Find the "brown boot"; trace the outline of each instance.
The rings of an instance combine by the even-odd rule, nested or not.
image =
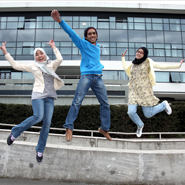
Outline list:
[[[100,128],[97,130],[104,135],[110,142],[112,139],[110,136],[108,131],[104,131]]]
[[[72,134],[72,130],[70,129],[66,129],[66,141],[68,142],[72,140],[73,135]]]

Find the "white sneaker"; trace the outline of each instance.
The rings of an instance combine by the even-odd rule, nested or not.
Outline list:
[[[166,101],[162,101],[166,104],[166,106],[165,110],[168,115],[170,115],[172,112],[172,110],[168,102],[169,101],[164,100]]]
[[[142,135],[142,130],[144,126],[139,128],[138,128],[136,132],[137,137],[141,137]]]

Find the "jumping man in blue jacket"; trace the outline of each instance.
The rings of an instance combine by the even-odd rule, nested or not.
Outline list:
[[[109,140],[112,140],[109,134],[110,122],[110,107],[108,102],[107,93],[105,86],[102,79],[102,70],[104,67],[100,62],[100,47],[97,41],[98,36],[97,31],[94,27],[89,27],[84,30],[84,39],[81,39],[71,28],[65,21],[60,19],[60,13],[56,10],[51,11],[51,15],[55,21],[57,21],[63,29],[69,36],[74,43],[79,49],[81,53],[82,57],[81,63],[80,65],[81,77],[78,84],[73,101],[67,116],[65,124],[63,125],[66,130],[66,140],[71,142],[72,138],[72,133],[74,126],[74,122],[77,117],[81,104],[89,88],[91,88],[100,103],[100,112],[101,126],[98,130]]]

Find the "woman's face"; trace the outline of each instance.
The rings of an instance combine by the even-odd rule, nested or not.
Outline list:
[[[140,49],[136,51],[136,59],[140,59],[144,57],[144,51],[141,49]]]
[[[44,53],[42,51],[38,50],[37,49],[36,54],[35,58],[36,56],[36,61],[39,62],[41,62],[46,61],[46,57]]]

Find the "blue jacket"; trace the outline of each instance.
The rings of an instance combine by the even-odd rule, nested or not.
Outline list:
[[[78,47],[81,53],[82,57],[81,63],[80,66],[81,75],[90,74],[102,74],[102,70],[104,67],[100,62],[100,48],[99,44],[96,43],[96,45],[91,44],[91,43],[84,39],[81,39],[72,29],[63,19],[59,24],[63,29],[69,36],[77,47]]]

